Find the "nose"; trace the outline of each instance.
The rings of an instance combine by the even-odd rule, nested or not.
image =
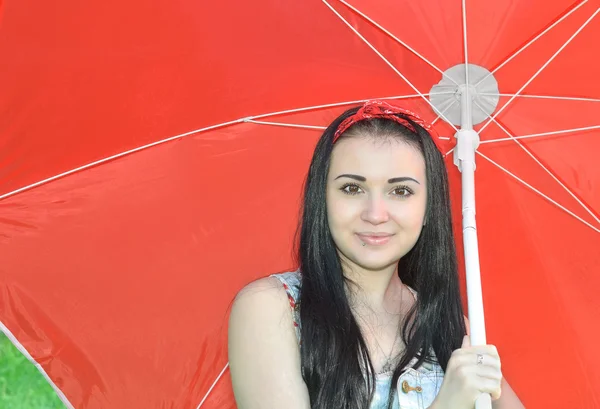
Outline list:
[[[384,198],[374,195],[365,202],[365,207],[363,211],[361,216],[363,220],[375,225],[383,223],[389,220],[389,215],[386,202]]]

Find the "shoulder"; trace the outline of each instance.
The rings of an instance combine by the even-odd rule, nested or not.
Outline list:
[[[286,292],[280,281],[273,277],[265,277],[252,282],[239,291],[233,303],[229,319],[228,334],[228,347],[230,364],[233,374],[240,367],[246,367],[250,365],[260,365],[277,362],[270,360],[275,356],[293,356],[299,353],[293,321]],[[253,364],[255,357],[261,357],[261,359]],[[269,359],[264,358],[269,355]]]
[[[290,310],[290,305],[294,307],[299,294],[300,284],[300,276],[298,272],[288,272],[286,273],[276,274],[258,279],[247,285],[239,291],[234,300],[230,314],[229,325],[232,330],[256,327],[266,330],[272,327],[280,328],[286,331],[293,330],[295,319]]]
[[[238,318],[247,319],[256,319],[261,318],[267,313],[277,310],[284,311],[287,307],[287,298],[286,291],[281,281],[275,277],[271,276],[261,278],[250,283],[240,290],[236,296],[232,307],[230,321]]]
[[[259,302],[273,302],[273,300],[279,300],[287,298],[288,295],[293,295],[295,299],[299,295],[301,284],[301,275],[298,270],[275,274],[255,280],[240,290],[234,301],[234,306],[236,303]]]
[[[281,281],[275,277],[265,277],[246,285],[237,295],[233,303],[229,320],[228,341],[228,352],[231,379],[237,406],[241,408],[279,408],[282,402],[296,402],[290,407],[297,408],[308,408],[308,394],[301,376],[300,351],[297,341],[287,293]]]
[[[239,291],[236,297],[236,301],[241,298],[247,297],[249,293],[250,294],[255,294],[258,292],[276,293],[283,288],[282,287],[280,281],[274,276],[266,276],[258,279],[248,284]]]

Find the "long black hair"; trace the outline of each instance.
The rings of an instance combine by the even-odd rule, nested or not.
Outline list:
[[[374,392],[375,376],[365,342],[351,309],[345,290],[347,284],[328,224],[326,201],[327,180],[335,132],[343,120],[356,113],[359,106],[346,111],[331,123],[317,143],[306,179],[296,246],[302,284],[298,305],[302,326],[300,347],[302,375],[308,389],[312,409],[361,409],[368,408]],[[396,390],[396,384],[404,369],[414,357],[418,358],[415,368],[435,358],[445,372],[452,351],[459,348],[466,332],[460,295],[456,252],[452,228],[448,178],[442,155],[427,131],[404,114],[397,114],[413,125],[416,133],[392,120],[379,118],[359,121],[342,134],[341,138],[359,134],[371,137],[397,137],[417,148],[425,158],[427,191],[426,223],[414,247],[399,261],[398,272],[400,279],[418,292],[417,302],[410,310],[400,330],[406,349],[393,373],[389,404],[390,409]],[[436,357],[429,355],[432,349]]]

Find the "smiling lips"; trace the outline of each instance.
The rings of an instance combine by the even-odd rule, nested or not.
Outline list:
[[[378,233],[367,232],[363,233],[356,233],[359,239],[364,243],[371,245],[383,245],[389,242],[393,234],[385,233]]]

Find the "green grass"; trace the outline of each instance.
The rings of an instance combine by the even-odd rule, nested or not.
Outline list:
[[[19,352],[5,335],[0,330],[0,408],[5,409],[65,409],[65,407],[59,399],[53,389],[36,367]]]

